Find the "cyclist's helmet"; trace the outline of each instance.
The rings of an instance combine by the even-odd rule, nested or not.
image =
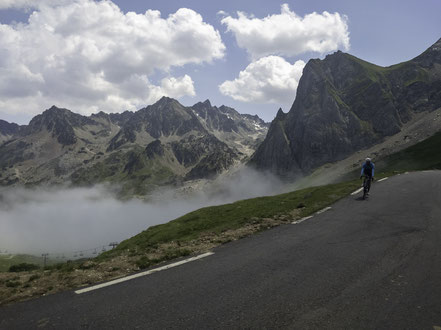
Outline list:
[[[371,161],[371,157],[370,159],[369,157],[364,160],[368,163],[372,162]]]

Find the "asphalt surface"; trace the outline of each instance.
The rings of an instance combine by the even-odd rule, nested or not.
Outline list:
[[[57,329],[119,329],[123,328],[162,329],[215,329],[219,328],[264,329],[284,328],[295,329],[424,329],[437,330],[441,325],[441,171],[432,171],[397,176],[373,184],[370,199],[363,201],[358,196],[350,196],[333,205],[332,209],[296,225],[284,225],[251,237],[225,245],[214,250],[214,255],[154,274],[79,295],[72,292],[66,292],[0,308],[0,329],[52,328]]]

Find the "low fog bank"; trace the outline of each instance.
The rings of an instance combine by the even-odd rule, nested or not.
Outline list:
[[[206,206],[222,204],[242,199],[284,192],[284,185],[273,176],[256,172],[248,169],[244,169],[210,182],[195,182],[193,186],[188,186],[178,189],[161,189],[147,202],[135,199],[127,201],[121,201],[115,198],[111,190],[103,186],[96,186],[92,188],[39,188],[35,189],[13,188],[0,188],[0,251],[7,250],[12,253],[30,253],[34,254],[49,253],[53,256],[71,258],[83,251],[84,256],[92,256],[95,251],[100,252],[103,246],[107,249],[110,242],[119,242],[136,234],[153,225],[167,222],[196,209]]]

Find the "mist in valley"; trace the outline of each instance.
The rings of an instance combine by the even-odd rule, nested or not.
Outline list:
[[[120,242],[146,229],[151,226],[167,222],[198,208],[232,202],[237,200],[283,192],[286,186],[273,176],[248,169],[243,170],[224,176],[196,188],[179,189],[165,188],[159,190],[149,198],[147,202],[137,199],[122,201],[115,197],[114,190],[104,186],[97,186],[90,188],[0,188],[0,251],[17,254],[22,253],[37,254],[48,253],[53,257],[73,258],[84,253],[85,257],[108,248],[110,242]]]

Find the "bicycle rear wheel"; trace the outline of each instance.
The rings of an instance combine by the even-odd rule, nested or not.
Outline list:
[[[369,188],[368,187],[368,181],[366,177],[365,176],[363,183],[363,200],[365,200],[366,199]]]

